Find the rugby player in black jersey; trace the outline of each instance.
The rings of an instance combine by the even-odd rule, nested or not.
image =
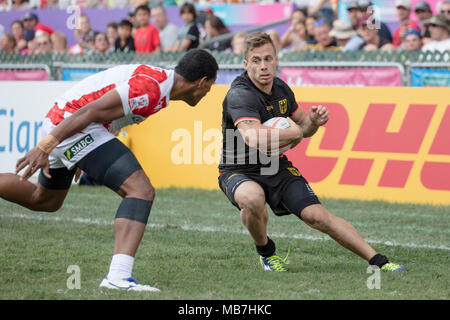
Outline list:
[[[294,147],[305,137],[310,137],[323,125],[328,121],[328,112],[325,106],[313,106],[308,114],[297,105],[294,94],[287,84],[276,76],[278,61],[275,47],[268,34],[258,32],[247,36],[244,46],[244,67],[246,71],[234,80],[223,102],[223,116],[222,120],[223,142],[222,158],[219,167],[219,185],[233,205],[239,209],[242,221],[253,239],[264,270],[275,271],[287,271],[285,259],[280,258],[276,253],[274,241],[267,236],[268,212],[264,204],[268,203],[276,216],[294,214],[311,227],[327,234],[342,246],[384,271],[405,271],[405,267],[388,261],[387,257],[376,252],[361,236],[349,222],[332,214],[322,205],[307,181],[285,156],[277,157],[268,157],[258,150],[274,144],[282,145],[292,143]],[[261,125],[272,117],[286,117],[292,127],[286,129],[276,129]]]

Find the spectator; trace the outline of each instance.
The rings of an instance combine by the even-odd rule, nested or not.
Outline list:
[[[128,52],[135,51],[134,40],[132,33],[133,26],[131,22],[130,21],[125,19],[120,22],[118,26],[118,33],[119,37],[116,39],[115,44],[115,52]]]
[[[404,36],[403,45],[403,49],[406,51],[411,51],[420,50],[422,47],[422,33],[415,29],[408,29]]]
[[[40,32],[44,32],[50,34],[54,32],[52,28],[39,22],[39,18],[38,17],[35,13],[27,12],[23,18],[23,20],[25,31],[24,39],[27,41],[33,40],[35,36],[36,33]]]
[[[360,9],[360,7],[357,1],[352,1],[348,3],[347,9],[347,13],[353,29],[356,30],[358,29],[360,20],[361,20],[362,16]]]
[[[207,16],[205,23],[206,41],[218,36],[225,34],[230,33],[230,30],[228,29],[220,18],[214,15]],[[206,47],[207,49],[212,50],[223,51],[231,47],[231,41],[229,38],[228,40],[216,41],[213,42]]]
[[[380,37],[377,29],[372,25],[370,20],[366,18],[363,18],[360,24],[359,33],[364,41],[358,48],[367,51],[377,50],[390,51],[395,49],[388,39]]]
[[[322,18],[314,23],[314,36],[316,43],[312,43],[307,44],[306,49],[319,50],[339,50],[337,43],[335,39],[329,35],[331,28],[327,21]]]
[[[160,40],[159,33],[156,27],[149,23],[150,15],[150,8],[145,5],[141,5],[136,8],[136,21],[139,26],[136,31],[134,36],[135,44],[135,48],[137,52],[152,53],[154,52],[157,53],[161,51],[161,44]]]
[[[242,55],[244,51],[243,49],[246,36],[247,36],[247,33],[243,32],[237,32],[233,37],[231,42],[232,52],[235,54]]]
[[[432,16],[432,11],[430,6],[427,2],[423,1],[420,1],[415,4],[415,6],[414,10],[417,17],[421,26],[422,32],[422,34],[421,34],[424,39],[424,43],[428,43],[431,39],[430,33],[429,30],[428,25],[425,24],[425,21],[429,20]]]
[[[281,43],[281,38],[276,30],[272,29],[268,30],[266,32],[270,37],[275,47],[277,53],[280,58],[281,55],[282,46]]]
[[[306,49],[307,41],[308,43],[309,39],[307,32],[306,25],[305,21],[297,21],[295,25],[294,33],[292,38],[290,50],[302,50]]]
[[[112,49],[114,49],[114,47],[116,40],[118,37],[118,24],[115,22],[111,22],[107,24],[106,30],[106,34],[108,42]]]
[[[438,51],[442,52],[450,50],[450,17],[441,13],[434,16],[425,23],[429,25],[429,28],[432,41],[423,47],[422,51]]]
[[[442,13],[446,15],[448,17],[450,17],[450,0],[447,0],[443,2],[440,7],[440,13]]]
[[[403,37],[407,30],[412,28],[416,29],[420,31],[420,27],[414,21],[410,20],[411,8],[411,4],[410,0],[396,0],[395,4],[397,11],[397,16],[400,22],[400,26],[395,31],[392,43],[394,46],[398,47],[401,45]]]
[[[199,30],[196,24],[196,11],[194,6],[190,3],[184,3],[180,8],[180,17],[184,20],[185,24],[179,31],[176,46],[175,44],[176,51],[181,52],[198,47],[199,44],[200,34]]]
[[[16,41],[16,46],[15,50],[23,54],[28,53],[27,41],[24,38],[25,31],[23,22],[19,20],[16,20],[11,23],[11,30],[14,37]]]
[[[15,10],[25,10],[32,9],[32,5],[29,2],[29,0],[12,0],[12,9]]]
[[[67,49],[67,39],[65,35],[63,33],[59,32],[55,32],[51,34],[50,38],[53,45],[53,51],[56,53],[62,53],[60,54],[66,53]]]
[[[0,41],[0,52],[3,53],[7,53],[11,54],[15,52],[14,51],[16,46],[16,41],[13,35],[9,33],[4,33],[1,38]]]
[[[135,31],[139,26],[136,20],[136,12],[135,8],[130,8],[128,14],[128,20],[132,23],[133,27],[133,34],[132,32],[133,36]]]
[[[37,35],[35,39],[34,40],[35,49],[33,53],[40,54],[45,54],[52,53],[53,51],[53,45],[49,34],[44,32],[38,35]]]
[[[316,15],[323,19],[327,21],[328,24],[330,24],[334,21],[335,15],[335,13],[332,7],[331,0],[310,0],[309,2],[308,15]]]
[[[205,41],[207,36],[206,33],[205,28],[205,24],[208,17],[214,15],[214,13],[211,8],[205,7],[200,10],[196,11],[196,19],[195,19],[197,27],[199,31],[200,36],[199,39],[199,43],[201,43]]]
[[[307,36],[308,42],[315,41],[314,36],[314,25],[317,20],[319,20],[320,19],[316,16],[308,16],[305,21]]]
[[[375,12],[372,2],[368,0],[360,0],[359,4],[361,19],[369,19],[370,22],[375,24],[378,29],[378,33],[380,37],[381,38],[386,39],[390,42],[392,42],[393,38],[389,28],[388,27],[383,21],[379,20],[378,16]],[[359,29],[359,24],[358,27]]]
[[[178,27],[175,25],[169,22],[166,11],[162,5],[155,5],[151,10],[151,19],[153,23],[157,28],[159,32],[159,36],[161,41],[161,49],[164,51],[171,51],[173,47],[177,40],[178,32]]]
[[[282,48],[285,48],[291,46],[295,40],[297,40],[298,36],[296,28],[297,28],[298,23],[302,23],[305,28],[305,37],[306,35],[306,29],[305,22],[306,18],[305,11],[304,9],[296,9],[293,13],[291,19],[291,25],[283,35],[281,38],[281,42]]]
[[[352,23],[342,20],[335,20],[333,23],[333,28],[329,34],[330,36],[335,38],[337,42],[339,47],[344,51],[357,50],[361,44],[365,41],[360,37],[359,37],[356,31],[352,27]],[[355,43],[355,38],[358,39],[356,43],[359,43],[359,45],[351,43]]]
[[[83,54],[85,51],[89,51],[93,45],[95,33],[91,26],[90,21],[88,16],[82,13],[79,18],[79,28],[75,30],[75,40],[77,43],[69,48],[68,53],[77,54]]]
[[[95,36],[94,37],[94,45],[90,53],[105,54],[110,52],[110,50],[108,40],[106,34],[101,32],[96,32]]]

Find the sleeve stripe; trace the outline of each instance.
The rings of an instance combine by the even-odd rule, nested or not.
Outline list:
[[[296,113],[300,108],[299,104],[297,108],[293,113],[292,111],[291,115],[292,115]]]
[[[258,120],[256,121],[260,122],[260,119],[252,117],[243,117],[238,119],[234,122],[234,126],[237,126],[238,123],[242,121],[249,120]]]

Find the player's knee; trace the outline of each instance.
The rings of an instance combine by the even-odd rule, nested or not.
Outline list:
[[[264,209],[265,205],[265,197],[264,192],[260,191],[254,191],[256,192],[247,193],[240,195],[236,200],[237,203],[241,209],[247,210],[251,212],[259,212]]]
[[[149,179],[143,170],[138,170],[129,177],[123,184],[120,189],[123,193],[125,197],[132,197],[152,201],[154,200],[156,193],[155,189],[152,185]]]
[[[332,220],[332,215],[326,210],[322,210],[317,206],[309,206],[302,211],[301,215],[304,221],[309,225],[314,228],[323,232],[327,232],[330,228]]]

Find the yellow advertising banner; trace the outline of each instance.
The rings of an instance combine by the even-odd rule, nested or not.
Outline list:
[[[375,87],[359,88],[335,87],[292,87],[298,103],[307,113],[311,106],[321,104],[328,107],[330,115],[329,122],[312,137],[304,140],[294,149],[285,154],[309,181],[319,196],[400,202],[440,204],[450,205],[450,88],[409,88]],[[222,102],[229,87],[217,85],[196,108],[192,108],[181,102],[171,102],[168,108],[159,112],[137,126],[127,128],[132,148],[155,187],[167,187],[172,186],[217,189],[218,164],[222,145],[221,121],[222,113]]]

